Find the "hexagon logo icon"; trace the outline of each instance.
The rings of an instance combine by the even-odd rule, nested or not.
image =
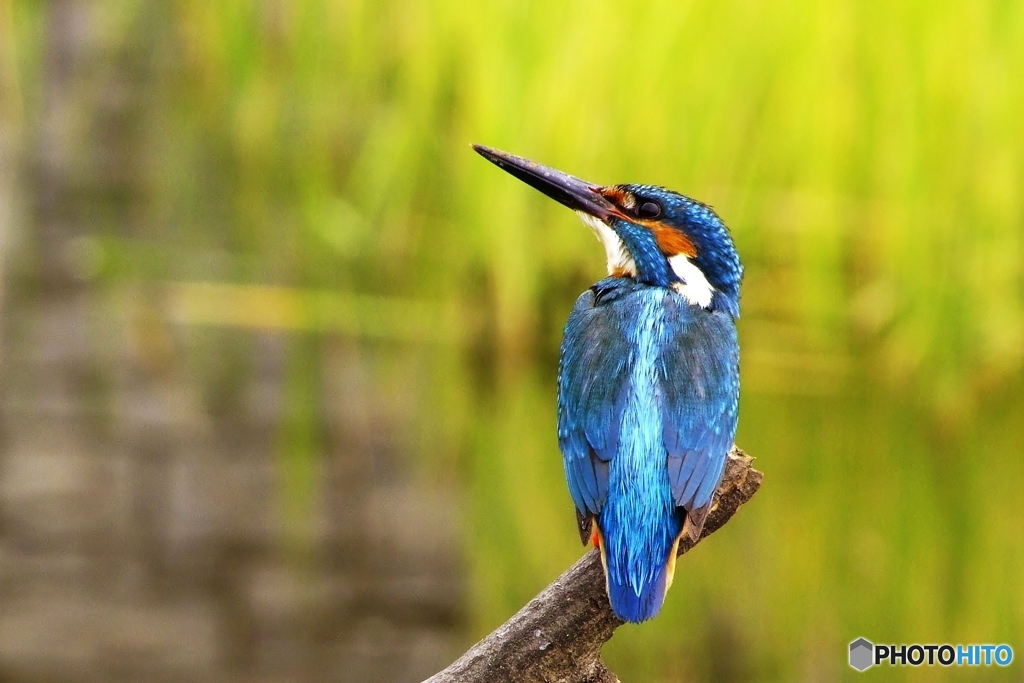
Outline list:
[[[862,637],[850,643],[849,648],[849,662],[850,666],[861,672],[865,670],[873,665],[873,644]]]

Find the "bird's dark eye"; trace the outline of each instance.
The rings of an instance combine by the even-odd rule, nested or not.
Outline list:
[[[638,216],[642,218],[649,219],[655,218],[659,216],[661,212],[661,207],[655,202],[648,201],[641,204],[637,211]]]

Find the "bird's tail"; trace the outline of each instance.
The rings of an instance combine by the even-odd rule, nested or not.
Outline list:
[[[599,516],[598,523],[600,552],[605,571],[607,591],[613,612],[624,621],[638,623],[652,618],[659,613],[674,575],[676,552],[683,522],[681,511],[673,510],[657,526],[637,527],[628,524],[629,520],[611,514]],[[610,511],[608,506],[602,512]]]

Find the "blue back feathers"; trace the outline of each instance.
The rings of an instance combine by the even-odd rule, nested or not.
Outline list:
[[[689,304],[672,289],[638,282],[630,278],[605,278],[579,297],[565,329],[559,375],[558,433],[570,492],[579,512],[595,516],[602,535],[609,594],[614,611],[625,620],[639,622],[659,612],[668,584],[667,563],[682,529],[685,512],[708,504],[719,480],[735,432],[738,396],[737,345],[733,318],[726,310],[710,311]]]

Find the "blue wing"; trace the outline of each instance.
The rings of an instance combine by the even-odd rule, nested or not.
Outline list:
[[[739,386],[738,363],[738,342],[734,319],[723,311],[695,311],[677,296],[666,300],[666,322],[674,331],[674,342],[663,347],[659,370],[659,378],[664,399],[662,404],[664,437],[668,458],[669,481],[676,504],[691,511],[706,509],[721,478],[729,451],[732,447],[737,425]],[[699,524],[704,522],[701,514]]]
[[[558,434],[570,493],[580,517],[588,517],[599,512],[607,495],[609,462],[617,449],[618,442],[620,406],[630,369],[629,343],[618,317],[618,311],[607,305],[596,306],[607,293],[593,287],[579,297],[567,323],[561,350],[558,386]],[[586,539],[586,530],[581,527],[581,535]]]
[[[700,508],[705,512],[719,480],[735,434],[738,396],[738,348],[734,320],[726,312],[711,312],[691,306],[673,292],[665,296],[660,325],[659,357],[656,366],[668,478],[676,504],[690,511]],[[561,351],[558,390],[558,432],[568,486],[579,516],[581,536],[586,541],[590,517],[601,511],[608,492],[609,463],[617,451],[623,404],[627,396],[636,352],[631,324],[635,324],[636,295],[643,285],[616,277],[601,281],[579,297],[567,323]]]

